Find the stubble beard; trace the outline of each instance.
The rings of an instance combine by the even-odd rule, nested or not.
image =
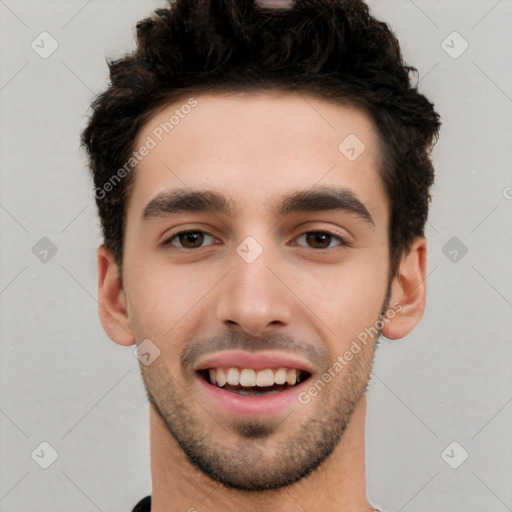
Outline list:
[[[367,389],[375,352],[375,344],[367,344],[317,396],[311,398],[309,414],[304,414],[305,408],[299,402],[284,420],[275,421],[258,418],[241,421],[232,420],[225,426],[215,421],[182,386],[171,375],[163,363],[163,358],[159,358],[149,367],[141,370],[147,396],[151,405],[167,426],[168,430],[191,462],[206,476],[230,488],[246,491],[260,491],[285,487],[297,482],[319,468],[334,450],[342,438],[358,402]]]

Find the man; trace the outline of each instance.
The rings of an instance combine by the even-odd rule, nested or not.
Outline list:
[[[92,117],[82,136],[88,152],[104,239],[98,253],[100,319],[110,339],[123,346],[137,345],[142,375],[150,405],[152,494],[136,505],[134,511],[168,512],[185,511],[315,511],[364,512],[375,510],[366,497],[364,445],[366,394],[379,334],[395,340],[405,336],[420,322],[425,306],[426,242],[424,235],[434,171],[430,156],[441,122],[431,103],[412,86],[396,39],[388,26],[372,17],[362,0],[304,0],[293,2],[234,0],[178,0],[137,25],[137,51],[110,64],[111,86],[94,101]]]

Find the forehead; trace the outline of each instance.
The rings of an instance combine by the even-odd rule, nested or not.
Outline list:
[[[141,216],[148,202],[162,192],[185,187],[216,190],[233,199],[240,214],[253,214],[258,209],[266,212],[273,199],[294,190],[318,186],[336,186],[349,190],[362,200],[369,202],[373,217],[385,216],[387,207],[385,193],[378,169],[380,157],[377,135],[371,120],[358,109],[302,94],[267,92],[203,94],[185,98],[167,106],[149,118],[139,132],[134,145],[135,152],[144,146],[151,147],[137,164],[128,212],[128,219]]]

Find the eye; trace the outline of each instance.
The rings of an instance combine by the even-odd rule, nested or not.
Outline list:
[[[177,245],[172,242],[177,239],[182,246],[177,246],[178,248],[189,249],[193,249],[200,248],[205,237],[209,237],[214,240],[214,237],[202,231],[184,231],[176,234],[167,240],[162,243],[163,246],[167,246],[171,245],[175,246]]]
[[[302,239],[304,236],[308,244],[313,244],[313,249],[328,249],[348,245],[343,238],[328,231],[311,231],[303,234],[298,237],[297,236],[297,240]],[[329,248],[333,239],[339,241],[339,244]]]
[[[184,249],[196,249],[201,248],[206,236],[214,240],[216,239],[213,236],[205,232],[198,230],[183,231],[176,234],[162,243],[163,246],[173,246]],[[337,235],[328,231],[309,231],[297,237],[296,240],[302,239],[304,236],[307,244],[313,244],[312,248],[316,250],[323,249],[329,249],[337,247],[348,246],[344,239]],[[331,247],[331,242],[336,240],[340,243]],[[174,243],[175,239],[180,245]]]

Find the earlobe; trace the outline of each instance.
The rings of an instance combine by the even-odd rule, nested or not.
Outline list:
[[[389,315],[382,329],[382,334],[388,339],[400,339],[407,335],[420,321],[424,313],[426,301],[426,287],[425,283],[427,260],[427,243],[424,237],[416,238],[408,253],[402,257],[397,274],[393,280],[391,286],[390,305],[398,304],[394,311],[394,316]]]
[[[122,286],[122,281],[119,272],[119,268],[113,256],[112,252],[102,244],[97,251],[98,277],[98,311],[100,320],[107,335],[115,342],[121,345],[126,346],[133,345],[135,341],[130,325],[125,291]]]

